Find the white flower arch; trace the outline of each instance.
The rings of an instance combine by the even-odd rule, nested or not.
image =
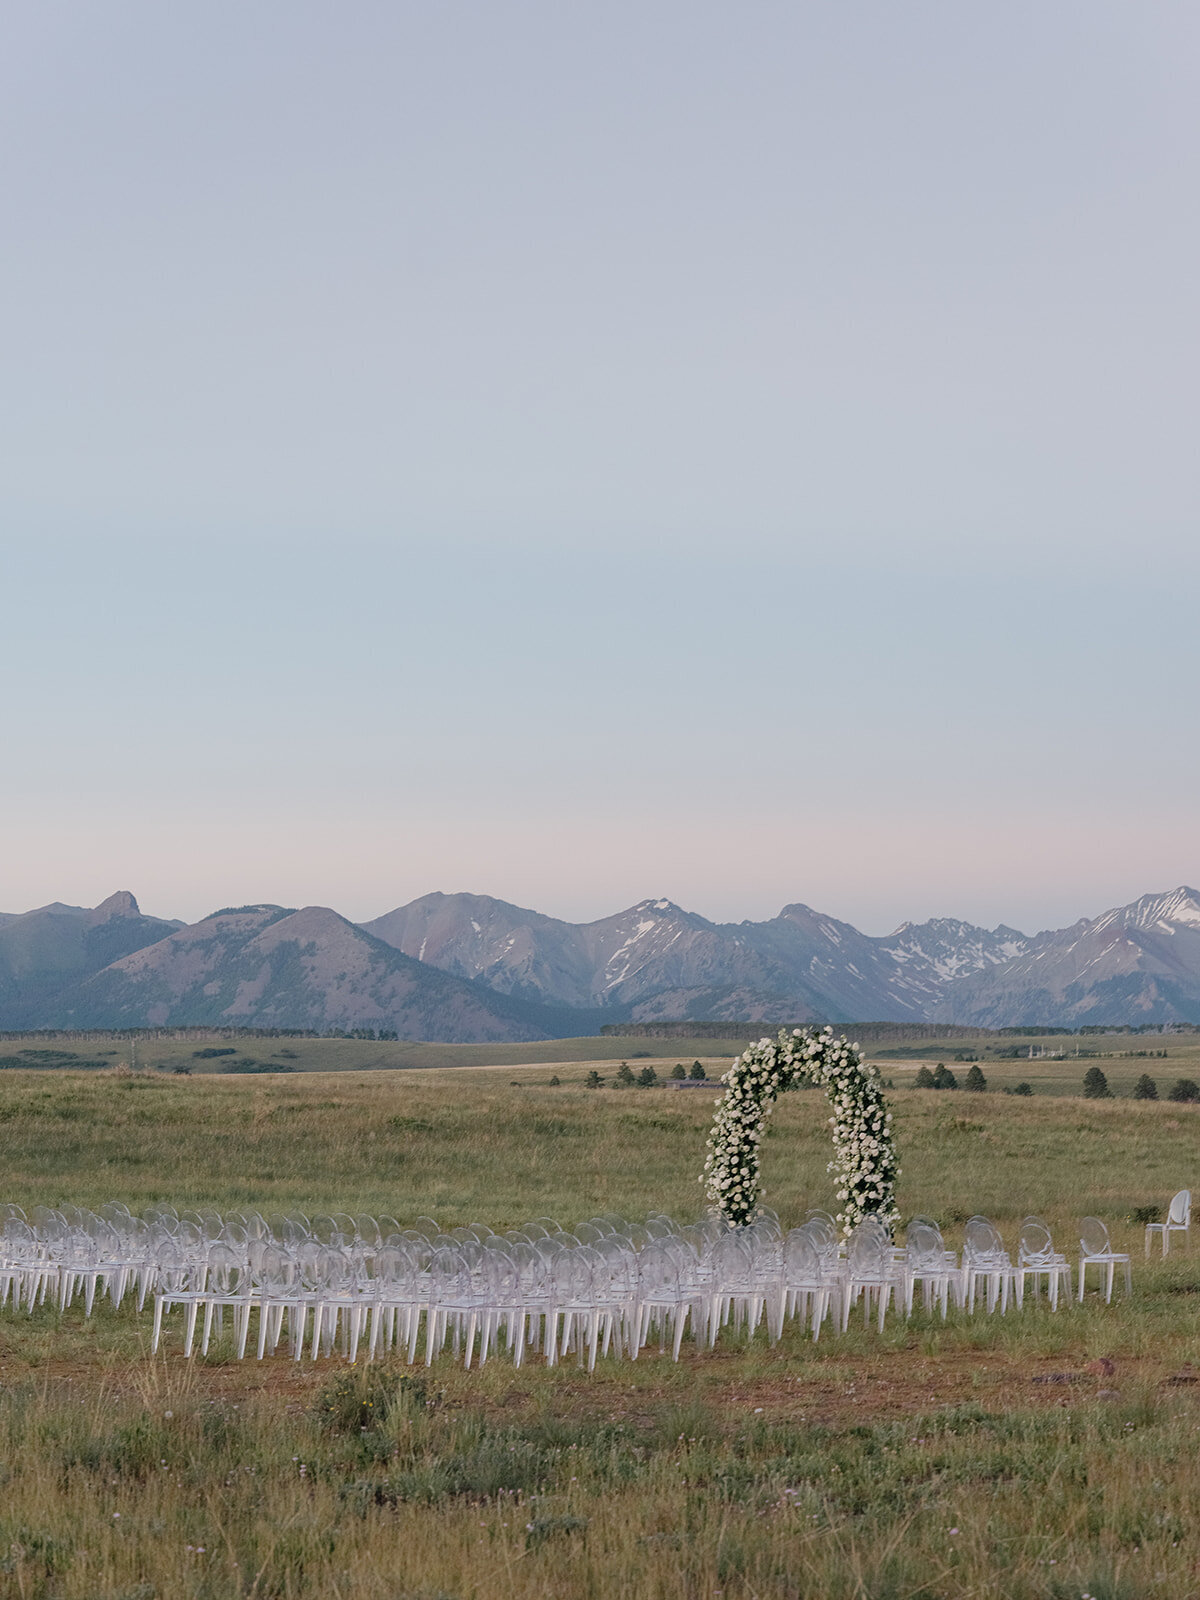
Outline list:
[[[732,1228],[753,1222],[759,1203],[760,1143],[777,1094],[806,1079],[826,1086],[830,1105],[834,1156],[827,1169],[837,1176],[838,1220],[846,1232],[871,1213],[891,1224],[895,1219],[894,1186],[899,1175],[889,1112],[878,1069],[862,1060],[860,1048],[826,1029],[782,1029],[775,1040],[766,1037],[749,1046],[722,1077],[726,1092],[718,1102],[702,1179],[709,1199]]]

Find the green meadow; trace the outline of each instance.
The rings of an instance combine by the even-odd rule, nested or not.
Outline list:
[[[983,1061],[992,1093],[912,1090],[909,1058],[894,1065],[901,1212],[936,1215],[954,1244],[972,1212],[991,1214],[1011,1245],[1027,1211],[1043,1215],[1070,1256],[1080,1215],[1099,1213],[1134,1259],[1133,1298],[997,1317],[927,1316],[812,1342],[790,1327],[779,1345],[727,1338],[710,1354],[686,1342],[678,1366],[651,1348],[636,1363],[601,1360],[595,1373],[496,1359],[474,1372],[441,1358],[430,1368],[234,1360],[226,1343],[186,1363],[173,1327],[158,1358],[148,1356],[149,1314],[0,1310],[0,1597],[24,1600],[223,1600],[227,1595],[386,1600],[680,1596],[705,1600],[890,1600],[911,1596],[1119,1600],[1200,1594],[1200,1257],[1182,1250],[1146,1265],[1130,1212],[1200,1182],[1200,1106],[1077,1098],[1085,1060]],[[529,1063],[495,1067],[253,1074],[7,1070],[0,1080],[0,1198],[24,1205],[65,1203],[365,1210],[503,1227],[546,1213],[568,1224],[603,1210],[693,1218],[715,1089],[614,1088],[612,1056]],[[825,1099],[812,1089],[782,1099],[763,1150],[766,1197],[787,1226],[830,1199]],[[1109,1055],[1097,1061],[1122,1096],[1145,1069],[1166,1089],[1188,1071],[1188,1041],[1116,1037],[1118,1049],[1168,1048],[1166,1061]],[[702,1054],[678,1041],[603,1041],[666,1048],[666,1067]],[[1043,1069],[1031,1099],[999,1092]],[[355,1045],[355,1041],[267,1041],[273,1049]],[[583,1087],[589,1061],[603,1061],[604,1087]]]

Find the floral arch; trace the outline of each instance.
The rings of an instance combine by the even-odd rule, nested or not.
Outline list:
[[[709,1200],[733,1228],[752,1223],[759,1207],[760,1144],[778,1093],[806,1080],[826,1086],[830,1105],[834,1156],[827,1169],[837,1176],[838,1220],[846,1232],[871,1213],[890,1223],[895,1220],[894,1186],[899,1175],[889,1112],[878,1069],[862,1060],[860,1048],[826,1029],[781,1029],[776,1039],[764,1038],[746,1048],[720,1080],[726,1087],[716,1111],[702,1179]]]

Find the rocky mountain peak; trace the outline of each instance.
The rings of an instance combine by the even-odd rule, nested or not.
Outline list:
[[[881,938],[797,901],[767,921],[715,924],[663,897],[649,898],[600,920],[575,925],[484,895],[433,893],[359,927],[329,907],[256,905],[225,908],[186,928],[143,916],[132,893],[121,890],[93,910],[57,904],[0,919],[0,1026],[125,1025],[244,1021],[270,1026],[389,1026],[404,1037],[506,1039],[593,1032],[603,1021],[693,1018],[736,1022],[884,1020],[971,1023],[987,1025],[1200,1021],[1200,891],[1184,885],[1031,937],[1004,925],[989,930],[949,916],[907,923]]]
[[[1171,925],[1200,927],[1200,893],[1187,886],[1180,887],[1162,894],[1144,896],[1130,906],[1108,915],[1119,915],[1126,924],[1141,928],[1166,927]]]
[[[117,917],[130,918],[141,916],[139,905],[135,897],[130,891],[120,890],[111,895],[97,906],[92,913],[93,923],[100,924]]]

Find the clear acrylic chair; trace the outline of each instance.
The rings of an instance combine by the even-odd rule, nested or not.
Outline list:
[[[760,1284],[755,1273],[755,1256],[748,1229],[729,1230],[714,1244],[711,1254],[711,1277],[707,1326],[707,1345],[714,1347],[722,1327],[731,1322],[736,1333],[745,1325],[749,1336],[753,1334],[766,1303],[765,1285]]]
[[[876,1302],[878,1329],[882,1332],[888,1305],[894,1292],[902,1283],[902,1266],[895,1262],[891,1240],[886,1228],[878,1218],[869,1216],[855,1226],[847,1242],[846,1268],[842,1304],[842,1331],[846,1332],[852,1305],[862,1295],[865,1326],[869,1323],[872,1301]]]
[[[963,1272],[963,1297],[968,1311],[974,1312],[977,1287],[981,1282],[984,1286],[986,1311],[991,1314],[998,1304],[1002,1315],[1006,1312],[1013,1283],[1013,1267],[1000,1234],[988,1218],[978,1215],[968,1220],[965,1229]]]
[[[959,1277],[955,1254],[946,1250],[940,1228],[932,1219],[916,1216],[910,1222],[906,1230],[903,1264],[905,1287],[905,1316],[911,1316],[917,1284],[921,1285],[924,1308],[930,1311],[936,1303],[940,1306],[942,1318],[946,1318],[952,1293],[957,1296]]]
[[[658,1329],[660,1350],[664,1352],[670,1342],[673,1360],[678,1360],[686,1322],[693,1309],[690,1288],[680,1277],[680,1259],[670,1240],[659,1240],[647,1246],[636,1258],[637,1283],[636,1288],[637,1301],[634,1317],[635,1325],[629,1343],[629,1355],[636,1360],[654,1328]]]
[[[204,1312],[200,1348],[202,1356],[207,1354],[214,1325],[219,1337],[223,1328],[223,1312],[228,1309],[232,1313],[234,1346],[239,1360],[245,1357],[254,1286],[245,1255],[233,1245],[215,1242],[209,1252],[207,1282],[198,1298]],[[190,1341],[185,1350],[185,1356],[192,1353]]]
[[[1064,1255],[1054,1250],[1050,1230],[1042,1220],[1032,1215],[1022,1221],[1019,1238],[1018,1260],[1013,1276],[1018,1309],[1023,1306],[1026,1281],[1032,1281],[1035,1298],[1040,1297],[1042,1281],[1046,1282],[1051,1310],[1058,1310],[1060,1290],[1065,1289],[1068,1304],[1071,1299],[1071,1276],[1069,1263]]]
[[[551,1259],[549,1265],[550,1298],[546,1314],[545,1348],[547,1364],[554,1365],[574,1345],[582,1362],[588,1338],[594,1327],[593,1313],[595,1309],[592,1292],[592,1259],[586,1247],[559,1250]]]
[[[1112,1297],[1115,1269],[1119,1264],[1123,1267],[1126,1295],[1132,1294],[1131,1259],[1128,1253],[1115,1252],[1112,1248],[1107,1225],[1097,1217],[1084,1217],[1080,1230],[1080,1252],[1078,1294],[1080,1301],[1084,1297],[1086,1268],[1094,1265],[1105,1273],[1105,1302],[1110,1303]]]
[[[826,1272],[815,1232],[806,1225],[789,1231],[782,1244],[782,1291],[778,1304],[774,1338],[780,1337],[784,1320],[797,1315],[808,1322],[814,1343],[819,1339],[821,1328],[832,1307],[839,1322],[841,1314],[841,1284],[838,1274]]]
[[[1190,1243],[1190,1222],[1191,1192],[1185,1189],[1176,1193],[1171,1200],[1166,1218],[1163,1222],[1147,1224],[1145,1230],[1145,1255],[1148,1260],[1153,1234],[1160,1234],[1162,1241],[1162,1255],[1165,1260],[1169,1252],[1170,1237],[1174,1233],[1183,1233],[1185,1242]]]

